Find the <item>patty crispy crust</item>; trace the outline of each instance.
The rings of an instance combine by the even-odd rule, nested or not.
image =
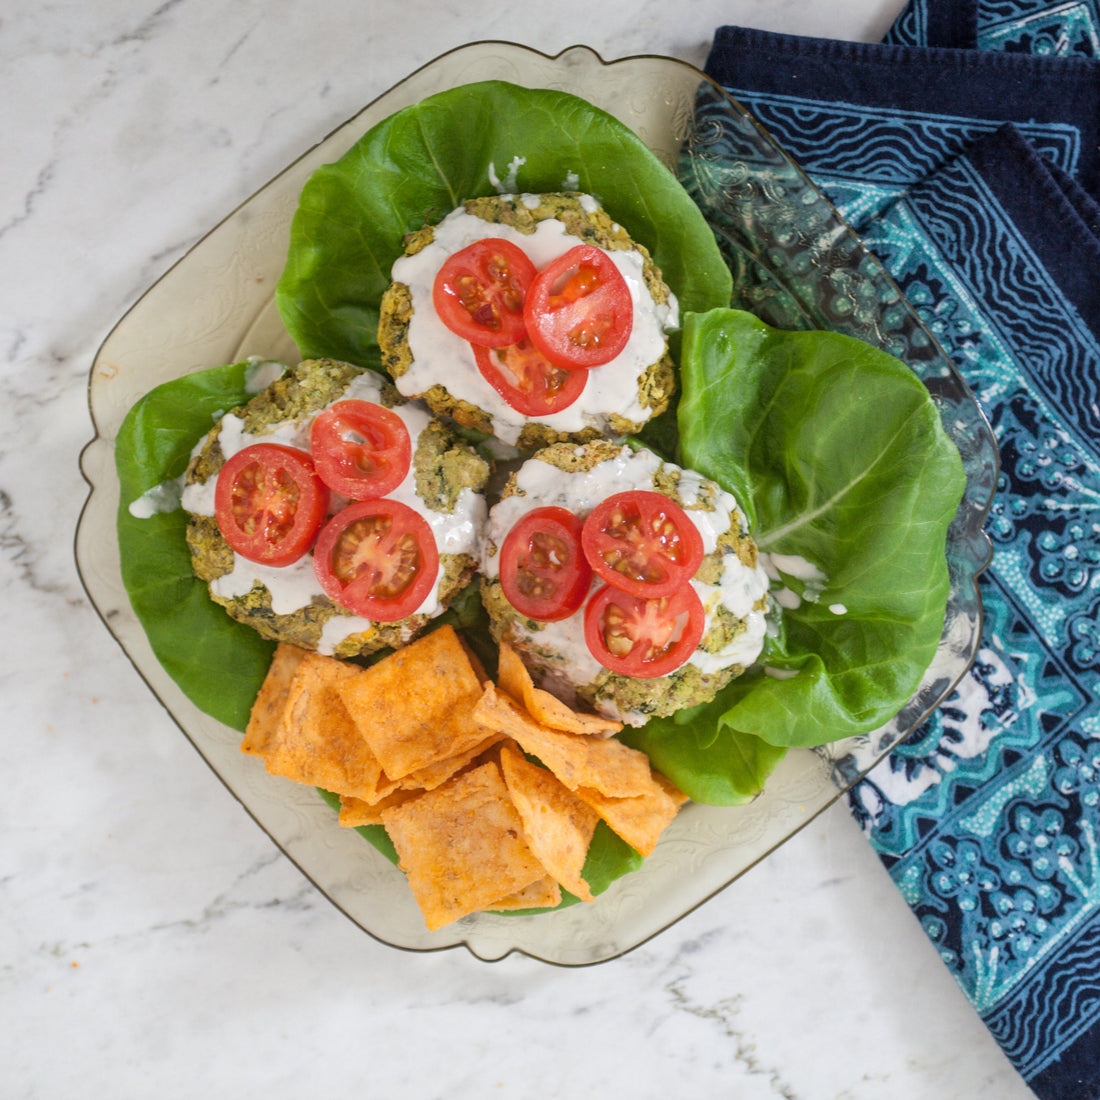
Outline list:
[[[656,305],[668,304],[672,294],[647,249],[636,241],[601,208],[585,202],[579,192],[541,194],[535,203],[531,196],[490,196],[465,201],[464,210],[490,224],[503,224],[529,235],[546,219],[558,219],[579,242],[610,250],[636,250],[643,258],[643,279]],[[570,435],[545,424],[532,421],[524,426],[516,446],[522,451],[531,451],[565,439],[583,442],[609,434],[624,436],[634,433],[668,408],[675,390],[675,368],[666,347],[665,353],[642,372],[637,381],[639,404],[646,411],[645,420],[635,421],[613,411],[606,413],[606,429],[593,425]],[[385,369],[397,380],[409,371],[413,358],[408,336],[414,308],[409,286],[395,280],[382,296],[378,337]],[[438,414],[449,416],[464,427],[493,435],[493,417],[485,410],[455,396],[440,382],[419,396]],[[434,227],[429,225],[406,236],[405,255],[416,255],[434,239]]]
[[[494,640],[509,642],[544,686],[567,700],[572,696],[590,708],[637,724],[649,717],[667,715],[708,701],[745,669],[735,663],[714,671],[688,663],[666,676],[649,679],[632,678],[603,668],[588,683],[572,683],[563,671],[563,655],[556,647],[557,630],[519,614],[505,598],[498,576],[481,575],[482,600],[489,615]],[[735,514],[729,529],[718,538],[716,550],[706,554],[695,578],[703,583],[718,585],[731,554],[748,569],[757,569],[758,553],[754,540],[742,527],[740,514]],[[614,460],[623,452],[621,443],[603,439],[581,445],[556,443],[533,456],[557,468],[566,476],[587,472],[601,463]],[[746,630],[746,622],[720,604],[711,611],[710,624],[700,647],[706,653],[721,653]],[[678,490],[682,471],[665,463],[654,476],[652,488],[681,504],[690,513],[693,508],[706,507],[706,501],[682,499]],[[502,499],[518,492],[514,473],[501,492]],[[495,549],[487,543],[486,552],[492,554]]]
[[[340,397],[354,378],[363,373],[359,367],[329,359],[305,360],[235,411],[246,434],[258,434],[280,422],[307,419]],[[445,514],[453,511],[459,493],[465,488],[481,493],[488,478],[489,464],[441,422],[435,420],[420,435],[413,457],[417,493],[426,507]],[[318,591],[307,606],[283,614],[273,610],[271,590],[257,581],[244,596],[223,597],[212,591],[211,596],[232,618],[257,630],[263,637],[316,651],[329,620],[351,614]],[[186,533],[194,574],[209,585],[234,571],[236,556],[220,532],[213,516],[191,514]],[[430,615],[420,614],[392,623],[379,623],[345,638],[332,650],[337,657],[355,657],[406,643],[432,620]],[[474,578],[477,562],[472,555],[441,553],[440,603],[445,607]],[[225,461],[219,441],[220,425],[212,429],[192,459],[185,476],[185,484],[203,484],[216,477]],[[382,380],[382,404],[392,407],[405,403],[391,383]]]

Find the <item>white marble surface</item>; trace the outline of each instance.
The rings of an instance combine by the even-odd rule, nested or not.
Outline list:
[[[826,813],[771,858],[663,934],[617,961],[573,971],[514,957],[486,965],[460,949],[416,956],[375,943],[326,902],[245,815],[145,688],[83,594],[72,557],[73,530],[86,491],[76,461],[91,432],[84,394],[95,348],[137,295],[209,228],[294,157],[406,73],[449,48],[484,37],[514,40],[552,54],[581,40],[608,58],[655,52],[702,64],[713,28],[723,22],[856,39],[877,39],[894,19],[902,0],[703,0],[594,6],[577,0],[521,7],[431,0],[185,0],[9,1],[0,10],[0,576],[5,626],[0,643],[0,1096],[8,1098],[362,1095],[414,1097],[701,1096],[796,1100],[963,1100],[1030,1096],[964,999],[842,806]]]

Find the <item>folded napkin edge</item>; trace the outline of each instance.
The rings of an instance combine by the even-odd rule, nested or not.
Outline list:
[[[1048,199],[1061,210],[1081,220],[1090,232],[1089,240],[1100,249],[1100,201],[1090,194],[1071,176],[1041,155],[1014,124],[1008,123],[1000,129],[1011,134],[1011,138],[1021,149],[1021,154],[1039,170],[1039,184],[1044,193],[1043,197]]]
[[[760,51],[766,50],[777,56],[813,56],[824,60],[855,61],[892,67],[907,61],[960,69],[1003,69],[1009,72],[1038,70],[1052,76],[1077,82],[1083,73],[1100,73],[1100,58],[1030,54],[1013,51],[996,51],[944,46],[920,46],[897,43],[852,41],[770,31],[727,24],[717,28],[706,64],[708,75],[712,58],[721,50],[744,46]]]

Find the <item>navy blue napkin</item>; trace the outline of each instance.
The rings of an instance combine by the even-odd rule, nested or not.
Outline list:
[[[994,560],[980,582],[986,621],[977,661],[942,707],[850,792],[851,809],[943,959],[1013,1064],[1041,1100],[1100,1100],[1100,202],[1100,0],[911,0],[883,44],[845,43],[722,27],[716,34],[706,71],[748,109],[824,191],[894,277],[972,388],[991,421],[1001,453],[1002,473],[986,527],[994,545]]]

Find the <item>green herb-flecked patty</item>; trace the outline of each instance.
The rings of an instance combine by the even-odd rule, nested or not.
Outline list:
[[[284,421],[307,422],[324,407],[342,396],[353,379],[364,373],[359,367],[333,360],[317,359],[304,361],[233,412],[242,421],[244,433],[257,435]],[[419,436],[413,457],[416,490],[425,510],[451,513],[463,488],[482,493],[489,474],[489,463],[441,422],[433,420]],[[307,606],[280,614],[272,608],[272,594],[264,584],[255,582],[244,596],[225,597],[210,593],[231,617],[252,627],[268,639],[289,642],[307,649],[318,649],[326,622],[350,614],[319,591],[319,585]],[[186,535],[195,574],[209,584],[233,571],[236,558],[212,516],[191,514]],[[369,629],[350,635],[331,650],[339,657],[363,655],[407,642],[431,621],[431,616],[418,614],[396,622],[373,624]],[[473,578],[477,563],[474,555],[442,553],[439,601],[444,608]],[[185,476],[185,484],[203,484],[215,477],[225,461],[219,441],[220,422],[195,452]],[[391,408],[406,402],[388,381],[382,380],[381,403]]]
[[[498,577],[482,575],[480,584],[494,639],[508,641],[546,688],[568,700],[571,695],[592,709],[637,724],[652,716],[663,716],[708,701],[745,669],[738,664],[707,671],[689,662],[667,676],[640,680],[602,668],[586,683],[574,683],[565,669],[560,624],[544,624],[518,614],[505,597]],[[717,539],[717,549],[705,555],[695,579],[716,586],[733,560],[751,569],[757,569],[757,548],[751,536],[744,530],[739,513],[732,514],[730,527]],[[588,472],[601,463],[614,460],[624,451],[621,443],[601,440],[580,445],[561,443],[547,447],[532,457],[560,469],[565,477]],[[711,654],[723,651],[747,630],[747,622],[720,603],[710,611],[709,626],[699,649]],[[700,494],[694,480],[692,499],[684,499],[678,490],[683,472],[670,464],[662,464],[648,486],[621,485],[621,489],[651,488],[672,498],[690,514],[695,509],[715,511],[714,499]],[[516,474],[511,476],[502,491],[502,499],[517,494]],[[484,552],[491,557],[498,549],[488,540]],[[713,483],[703,482],[705,493],[719,491]],[[755,610],[763,612],[767,598],[762,595]]]
[[[530,236],[540,222],[549,219],[561,220],[568,234],[607,251],[636,250],[643,258],[643,279],[655,303],[667,304],[671,294],[650,254],[601,208],[586,205],[579,194],[567,192],[528,196],[490,196],[465,201],[464,210],[490,224],[504,224]],[[640,431],[644,424],[667,409],[675,390],[675,368],[667,351],[637,378],[639,403],[646,412],[646,418],[638,422],[612,411],[606,415],[607,431],[593,425],[573,434],[563,433],[546,424],[532,421],[524,426],[516,446],[522,451],[532,451],[557,441],[568,439],[581,442],[607,435],[624,436]],[[400,282],[392,282],[382,297],[378,338],[384,367],[397,380],[409,370],[413,359],[408,336],[414,309],[409,287]],[[494,434],[493,418],[487,411],[454,395],[440,382],[419,396],[438,414],[448,416],[469,429]],[[410,256],[422,251],[434,238],[434,227],[429,225],[405,237],[405,253]]]

